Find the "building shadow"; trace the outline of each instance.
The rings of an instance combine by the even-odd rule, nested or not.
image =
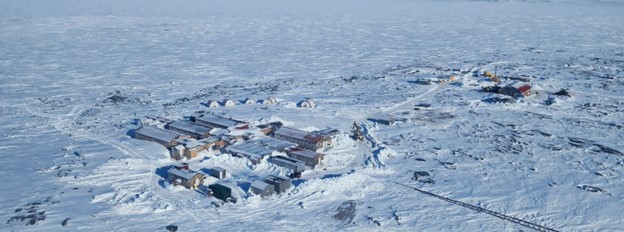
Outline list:
[[[170,165],[166,166],[158,168],[155,170],[155,174],[166,180],[168,177],[168,170],[173,167],[173,165]]]

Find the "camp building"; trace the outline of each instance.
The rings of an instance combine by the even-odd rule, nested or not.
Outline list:
[[[273,132],[274,138],[286,141],[293,142],[299,145],[300,147],[312,150],[317,150],[321,148],[331,146],[331,137],[309,132],[304,131],[288,127],[282,127]]]
[[[212,130],[212,128],[205,126],[200,125],[195,123],[191,121],[182,120],[178,120],[170,123],[165,127],[167,129],[188,135],[195,139],[200,139],[205,138],[210,136],[210,130]]]
[[[168,148],[177,145],[176,139],[187,137],[177,132],[167,130],[151,126],[143,126],[135,131],[135,138],[138,139],[156,142]]]
[[[323,158],[324,156],[323,154],[304,149],[294,148],[292,149],[291,149],[286,152],[288,156],[294,159],[303,161],[306,165],[307,166],[314,168],[318,165]]]
[[[204,180],[204,176],[198,172],[194,171],[188,169],[187,166],[183,167],[174,166],[168,170],[168,178],[169,182],[175,185],[181,185],[187,188],[193,189],[197,189],[201,185],[203,184]]]
[[[199,117],[195,118],[195,122],[200,125],[215,128],[221,128],[225,129],[233,127],[241,126],[245,126],[244,122],[236,120],[218,116],[209,114]]]
[[[262,197],[266,197],[271,195],[275,193],[275,187],[272,185],[263,181],[257,180],[256,180],[251,184],[250,188],[251,192]]]

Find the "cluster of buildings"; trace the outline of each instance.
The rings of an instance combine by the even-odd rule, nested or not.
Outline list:
[[[295,178],[300,177],[307,167],[313,169],[320,164],[325,155],[317,150],[332,146],[332,138],[340,132],[334,129],[328,129],[312,132],[308,132],[284,126],[279,121],[252,127],[248,123],[230,118],[209,114],[195,114],[188,120],[171,121],[162,128],[154,126],[144,125],[134,131],[135,138],[155,142],[164,146],[169,150],[172,158],[178,160],[196,158],[201,151],[223,152],[250,160],[254,164],[267,160],[276,165],[287,168],[291,171],[290,178]],[[203,185],[205,176],[211,176],[221,180],[226,178],[226,170],[216,167],[203,172],[190,170],[187,165],[178,165],[169,169],[167,176],[170,183],[183,186],[190,189],[197,189]],[[270,176],[263,180],[256,180],[251,184],[250,192],[258,195],[265,196],[283,192],[291,186],[289,177]],[[226,185],[217,183],[208,186],[212,195],[219,199],[226,201],[231,198],[232,189]]]
[[[491,79],[491,80],[497,84],[492,88],[483,89],[487,92],[491,92],[505,95],[510,96],[514,98],[529,97],[532,93],[532,87],[530,83],[532,78],[527,76],[515,76],[517,77],[509,76],[497,76],[496,73],[492,73],[486,70],[482,75]],[[501,86],[501,77],[508,80],[513,81],[504,86]],[[481,75],[476,71],[473,76],[477,77]]]

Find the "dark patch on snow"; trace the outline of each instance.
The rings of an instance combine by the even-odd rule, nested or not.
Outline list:
[[[501,87],[497,85],[493,86],[486,86],[481,88],[480,91],[481,92],[496,93],[496,94],[500,93]]]
[[[597,193],[601,192],[602,193],[606,194],[610,196],[612,196],[613,195],[604,190],[600,188],[594,186],[586,185],[578,185],[577,188],[580,189],[590,192]]]
[[[352,223],[354,216],[355,218],[356,212],[356,204],[353,200],[349,200],[342,203],[337,209],[337,213],[333,217],[337,220],[342,221],[346,224],[348,224]]]
[[[569,97],[571,96],[569,92],[565,89],[562,89],[554,93],[553,94],[553,95],[560,96],[565,96]]]
[[[68,225],[68,221],[70,220],[69,216],[68,218],[64,219],[61,224],[61,225],[65,227],[66,226]]]
[[[164,179],[168,179],[168,170],[173,167],[173,165],[170,165],[162,167],[156,169],[155,172],[157,175]]]
[[[569,144],[575,147],[579,148],[583,148],[594,147],[593,151],[602,153],[613,154],[621,156],[624,156],[624,153],[614,149],[595,142],[590,140],[580,138],[570,137],[567,139],[569,140]]]
[[[377,226],[381,226],[381,223],[377,220],[372,217],[368,216],[367,215],[367,220],[368,218],[369,222],[376,224]]]
[[[328,179],[340,177],[344,174],[327,174],[322,177],[320,178],[323,179]]]
[[[178,226],[176,225],[169,225],[165,227],[166,230],[170,232],[176,232],[178,230]]]
[[[13,216],[7,220],[7,225],[16,222],[21,222],[26,221],[26,226],[37,225],[39,221],[45,221],[46,217],[46,212],[41,209],[42,202],[30,202],[15,210],[14,213],[20,213],[19,215]],[[47,197],[44,203],[50,203],[51,197]]]
[[[516,103],[517,100],[511,97],[503,96],[493,96],[495,97],[486,98],[482,100],[483,102],[490,103],[502,103],[509,104]]]
[[[127,95],[123,93],[119,90],[115,90],[114,92],[109,93],[107,98],[101,102],[104,103],[113,104],[115,105],[133,103],[145,104],[149,104],[153,101],[149,100],[143,100],[140,98],[135,97],[133,98],[128,97]]]
[[[419,180],[419,178],[424,177],[428,177],[431,175],[428,172],[424,171],[414,171],[413,174],[412,180]]]

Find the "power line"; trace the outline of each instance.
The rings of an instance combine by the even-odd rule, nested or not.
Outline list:
[[[410,186],[400,183],[388,180],[388,182],[392,183],[408,188],[412,189],[417,191],[437,198],[460,206],[471,209],[478,212],[483,212],[491,215],[498,218],[538,231],[551,232],[559,232],[559,231],[534,223],[500,213],[493,211],[477,206],[466,203],[448,198],[414,187]]]

